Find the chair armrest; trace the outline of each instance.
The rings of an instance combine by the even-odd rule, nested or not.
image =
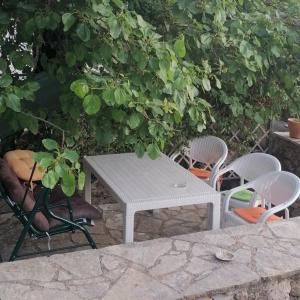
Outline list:
[[[270,216],[281,211],[286,209],[289,205],[288,203],[284,203],[282,204],[267,210],[261,215],[258,221],[258,223],[265,223]]]
[[[229,206],[230,200],[233,194],[240,191],[251,188],[251,183],[247,183],[247,184],[242,185],[232,189],[224,193],[225,212],[228,212],[229,210]]]

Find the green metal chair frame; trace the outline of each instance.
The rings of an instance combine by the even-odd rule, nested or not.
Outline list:
[[[73,216],[72,208],[69,198],[66,199],[67,204],[57,204],[49,205],[50,191],[48,188],[43,187],[38,197],[32,210],[27,212],[23,210],[23,206],[27,194],[29,190],[30,183],[36,166],[35,164],[32,171],[31,176],[24,195],[23,200],[21,205],[18,205],[14,200],[10,198],[6,191],[4,186],[0,183],[0,196],[11,209],[16,217],[17,217],[24,227],[11,254],[9,261],[13,261],[18,258],[26,256],[30,256],[36,254],[49,253],[69,249],[80,247],[89,246],[94,249],[97,248],[96,244],[88,231],[84,226],[92,224],[86,219],[74,219]],[[36,239],[46,238],[51,236],[68,232],[74,232],[77,230],[81,231],[85,236],[88,242],[89,243],[65,247],[58,248],[51,250],[19,254],[20,249],[28,233],[30,237],[38,238]],[[57,225],[54,227],[50,228],[48,232],[41,231],[33,224],[34,216],[40,211],[50,217],[60,221],[61,224]],[[57,208],[58,207],[67,207],[69,212],[70,220],[62,218],[53,213],[52,209]],[[0,262],[2,260],[0,255]]]

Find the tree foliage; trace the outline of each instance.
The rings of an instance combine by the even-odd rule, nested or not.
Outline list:
[[[239,128],[247,124],[260,124],[269,119],[280,116],[283,110],[288,110],[291,115],[299,115],[300,111],[299,87],[300,43],[300,2],[296,0],[275,1],[247,0],[233,1],[235,0],[218,1],[180,0],[176,1],[148,0],[130,0],[131,6],[141,14],[147,20],[156,26],[165,39],[169,40],[183,33],[187,52],[186,59],[196,65],[199,69],[199,74],[206,91],[204,98],[213,106],[214,117],[218,120],[216,126],[224,131],[231,131],[233,125]]]
[[[175,42],[162,41],[161,36],[139,15],[129,10],[121,0],[93,0],[65,2],[61,1],[10,1],[2,1],[0,18],[1,28],[1,48],[2,54],[0,64],[2,74],[0,79],[1,91],[0,105],[1,119],[5,119],[15,127],[26,127],[35,134],[38,130],[40,121],[44,119],[59,126],[70,141],[80,137],[80,128],[78,120],[83,117],[87,120],[90,129],[95,135],[97,142],[101,145],[111,144],[115,141],[132,149],[140,156],[146,151],[151,158],[155,159],[168,141],[173,138],[183,124],[183,120],[187,120],[189,125],[201,132],[207,121],[210,104],[199,97],[199,91],[203,86],[197,75],[196,67],[184,59],[185,53],[184,36],[179,36]],[[70,159],[64,156],[65,151],[57,145],[53,149],[42,142],[48,151],[54,151],[54,157],[44,152],[36,157],[48,171],[44,184],[52,188],[59,180],[63,186],[72,185],[74,175],[77,171],[75,158]],[[58,80],[61,91],[60,104],[54,113],[28,106],[26,102],[34,100],[34,93],[40,87],[34,80],[34,73],[40,69]],[[64,173],[57,171],[56,166],[64,167]],[[70,177],[65,181],[65,172]],[[71,167],[66,161],[71,162]]]
[[[240,0],[211,1],[189,0],[115,0],[41,1],[35,0],[27,1],[5,0],[1,2],[0,19],[1,50],[0,65],[0,118],[15,129],[27,127],[35,135],[44,123],[52,125],[64,134],[59,144],[48,138],[42,143],[48,152],[39,153],[36,158],[48,171],[42,183],[51,188],[59,182],[67,194],[72,194],[77,177],[81,188],[84,180],[78,161],[79,156],[75,153],[77,141],[83,139],[82,124],[85,124],[86,144],[90,138],[95,138],[99,146],[117,145],[118,149],[134,150],[140,157],[146,152],[152,159],[156,158],[160,150],[164,150],[170,141],[178,141],[200,133],[216,119],[216,128],[225,132],[231,130],[232,124],[242,126],[237,120],[247,119],[244,123],[263,123],[267,118],[280,114],[283,109],[290,109],[293,114],[299,113],[299,43],[300,37],[299,26],[300,4],[293,0],[278,1]],[[42,71],[59,84],[60,100],[53,99],[55,109],[50,111],[33,103],[36,93],[40,87],[35,74]]]

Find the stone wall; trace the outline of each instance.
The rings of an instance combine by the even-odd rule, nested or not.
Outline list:
[[[266,224],[249,225],[232,227],[221,230],[209,231],[158,239],[132,244],[113,246],[97,250],[88,250],[31,259],[9,263],[0,264],[0,300],[35,299],[51,300],[56,299],[72,300],[93,299],[117,300],[180,299],[222,300],[257,299],[273,300],[300,299],[300,218],[295,218],[288,221],[279,221]],[[215,252],[220,249],[227,249],[235,254],[233,261],[229,262],[218,261],[215,257]]]
[[[294,139],[289,137],[289,132],[273,132],[270,137],[269,153],[273,155],[278,158],[281,163],[283,170],[291,172],[295,174],[300,178],[300,140]],[[300,200],[297,200],[290,210],[291,216],[295,217],[296,216],[300,216]]]

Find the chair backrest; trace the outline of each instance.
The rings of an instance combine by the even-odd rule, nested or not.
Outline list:
[[[35,203],[31,193],[26,194],[25,189],[21,184],[17,177],[12,171],[8,165],[6,161],[0,158],[0,185],[1,183],[0,191],[1,197],[3,197],[6,202],[25,227],[29,216],[23,212],[31,212],[34,207]],[[49,230],[49,223],[47,219],[42,212],[37,212],[34,217],[33,222],[34,227],[37,229],[45,232]],[[35,229],[32,227],[33,231]]]
[[[242,156],[238,158],[223,169],[219,171],[218,176],[222,175],[230,171],[232,171],[238,175],[241,179],[241,184],[243,184],[244,180],[251,181],[263,175],[273,171],[281,171],[281,165],[278,159],[270,154],[262,153],[251,153]],[[217,177],[216,176],[212,181],[212,187],[216,187]]]
[[[289,172],[283,171],[275,171],[261,176],[247,184],[248,188],[253,188],[261,198],[265,201],[266,206],[270,207],[273,206],[282,206],[282,209],[289,206],[297,200],[300,195],[300,179],[295,175]]]
[[[189,153],[190,167],[192,167],[194,161],[200,162],[210,166],[215,165],[219,166],[224,162],[226,158],[228,153],[228,149],[226,143],[221,139],[217,137],[213,136],[206,136],[204,137],[196,138],[191,141],[189,146],[190,150]]]

